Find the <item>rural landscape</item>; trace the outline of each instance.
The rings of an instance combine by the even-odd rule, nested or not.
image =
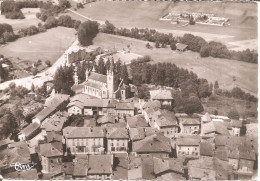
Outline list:
[[[46,0],[0,0],[0,179],[45,180],[59,179],[66,180],[143,180],[257,180],[258,176],[258,4],[254,2],[208,1],[190,1],[186,2],[166,1]]]

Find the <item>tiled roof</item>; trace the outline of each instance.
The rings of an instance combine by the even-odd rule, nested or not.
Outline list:
[[[184,125],[200,125],[200,123],[199,119],[195,118],[187,117],[182,117],[178,118],[181,124],[182,123]]]
[[[75,85],[75,83],[71,88],[72,91],[76,92],[78,90],[82,90],[84,87],[84,85],[82,84]]]
[[[160,131],[154,128],[150,127],[146,127],[145,129],[145,133],[146,137],[149,136],[159,133]]]
[[[127,118],[127,122],[130,128],[134,128],[145,127],[149,127],[149,126],[145,119],[143,115],[135,115],[137,116],[129,117]]]
[[[129,130],[129,134],[130,140],[134,141],[141,140],[145,138],[145,133],[144,128],[130,128]]]
[[[85,159],[76,159],[76,162],[74,163],[73,176],[86,176],[87,172],[88,165],[88,161]]]
[[[234,127],[241,128],[242,126],[242,121],[238,120],[231,120],[231,126]]]
[[[112,174],[113,156],[114,155],[90,155],[89,158],[88,171],[88,175],[91,174]]]
[[[54,111],[55,111],[57,107],[65,101],[69,99],[69,95],[59,94],[55,94],[55,95],[48,98],[45,103],[46,108],[41,111],[37,114],[36,114],[35,118],[40,119],[38,120],[42,121],[47,117]]]
[[[61,156],[63,155],[63,150],[62,143],[60,142],[54,142],[52,143],[40,144],[40,153],[41,155],[46,157]]]
[[[207,111],[207,113],[201,117],[201,121],[204,122],[211,122],[212,120],[209,115]]]
[[[173,100],[173,98],[172,94],[170,90],[150,90],[150,95],[152,100]]]
[[[189,135],[186,135],[188,136],[181,136],[177,138],[176,143],[178,146],[199,146],[200,142],[200,140],[201,140],[199,136],[191,135],[193,136]]]
[[[182,161],[174,158],[158,158],[154,157],[153,159],[154,163],[154,173],[157,174],[164,173],[162,172],[172,171],[182,174],[184,174],[184,170],[183,163]]]
[[[228,129],[226,125],[222,122],[218,122],[212,121],[211,122],[203,124],[202,128],[202,132],[205,134],[214,133],[214,132],[218,134],[225,135],[229,135]]]
[[[14,180],[12,179],[19,180],[38,180],[39,178],[38,179],[38,174],[36,169],[30,169],[32,170],[21,171],[17,172],[19,171],[10,172],[6,174],[4,174],[5,179],[10,179]]]
[[[47,131],[61,131],[62,128],[64,124],[67,120],[67,117],[63,117],[61,114],[60,116],[55,114],[55,115],[52,116],[52,117],[45,119],[42,123],[41,128],[45,129]]]
[[[226,147],[218,147],[217,149],[216,147],[215,153],[215,157],[219,159],[224,161],[228,161],[228,151]]]
[[[134,110],[134,104],[131,102],[120,102],[116,104],[116,108],[114,109],[119,110]]]
[[[178,174],[173,172],[171,173],[166,173],[157,177],[156,179],[159,180],[186,180],[186,178],[180,174]]]
[[[72,175],[74,170],[74,163],[72,162],[63,162],[63,167],[62,171],[67,175]]]
[[[154,101],[150,101],[149,99],[149,101],[145,103],[142,107],[143,109],[154,108],[161,108],[161,104],[160,101],[156,100]]]
[[[107,132],[106,137],[109,139],[127,139],[129,138],[127,129],[126,128],[112,127],[108,129],[107,128]]]
[[[162,153],[160,152],[167,153],[171,153],[171,146],[170,139],[160,134],[156,134],[158,135],[152,135],[147,137],[142,140],[134,142],[133,143],[133,148],[132,146],[133,152],[142,153]]]
[[[103,129],[104,128],[98,127],[70,127],[67,129],[63,130],[66,138],[97,138],[101,138],[105,137],[105,133]]]
[[[230,173],[231,173],[232,169],[228,162],[220,160],[216,158],[212,157],[204,157],[206,158],[201,158],[197,160],[190,160],[188,163],[188,172],[190,177],[202,179],[221,180],[227,180]]]
[[[151,113],[151,116],[154,121],[155,119],[155,121],[158,125],[158,126],[162,127],[167,126],[178,126],[177,120],[174,113],[170,111],[166,110],[164,110],[160,109],[156,111]]]
[[[105,115],[103,116],[102,116],[97,119],[97,123],[101,124],[110,123],[115,123],[116,116],[112,115]]]
[[[203,156],[213,156],[214,152],[214,147],[213,143],[207,142],[201,142],[200,145],[200,155]]]
[[[86,86],[97,89],[101,90],[103,86],[104,85],[102,85],[99,83],[87,81],[85,84],[85,86]]]
[[[48,143],[53,142],[62,142],[62,137],[61,133],[53,131],[49,132],[47,132],[47,136],[45,137],[47,137],[47,141]]]
[[[38,123],[34,122],[34,123],[29,124],[27,127],[22,130],[21,131],[20,133],[25,135],[26,137],[29,136],[38,129],[40,128],[40,125]]]
[[[106,75],[98,74],[100,73],[91,72],[89,78],[90,79],[101,82],[106,83],[107,83],[107,76]]]
[[[80,108],[87,107],[109,107],[109,100],[100,99],[94,98],[96,99],[89,99],[89,95],[79,94],[75,96],[70,100],[70,102],[67,106],[67,107],[76,106]]]

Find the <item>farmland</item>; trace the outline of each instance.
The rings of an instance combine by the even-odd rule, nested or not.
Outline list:
[[[237,86],[241,87],[242,89],[255,95],[257,95],[257,64],[252,64],[250,63],[233,60],[222,59],[209,57],[207,58],[201,58],[198,53],[194,52],[176,52],[169,49],[171,48],[162,48],[156,49],[152,43],[153,48],[148,50],[145,46],[147,42],[130,38],[112,35],[100,33],[94,40],[94,44],[107,49],[111,49],[115,48],[121,50],[123,49],[128,50],[128,45],[130,45],[130,52],[138,54],[144,56],[150,54],[155,63],[160,62],[170,62],[175,64],[180,67],[185,68],[196,73],[200,78],[206,78],[210,82],[215,82],[217,79],[221,88],[231,89],[232,87]]]
[[[0,54],[2,54],[6,57],[10,58],[13,63],[17,63],[21,61],[29,61],[34,62],[40,59],[43,61],[49,60],[53,63],[61,56],[68,47],[72,44],[75,39],[75,30],[71,28],[58,27],[56,28],[50,29],[46,32],[31,36],[18,39],[14,42],[11,42],[4,46],[0,48]]]
[[[102,2],[97,2],[86,4],[84,9],[77,10],[77,12],[87,17],[103,21],[107,20],[119,27],[133,28],[132,27],[157,29],[158,31],[166,33],[172,33],[176,36],[180,36],[186,33],[192,32],[192,34],[203,37],[208,41],[215,40],[223,42],[229,47],[238,48],[241,44],[232,45],[228,43],[234,41],[239,41],[247,39],[257,39],[257,6],[253,3],[246,3],[242,6],[240,6],[236,3],[226,2],[156,2],[113,2],[100,1]],[[181,11],[197,12],[214,13],[215,15],[229,18],[231,25],[229,26],[222,27],[206,25],[201,25],[197,24],[193,26],[189,25],[187,26],[173,25],[168,22],[160,21],[159,18],[172,11],[176,11],[183,12]],[[73,17],[81,20],[83,18],[69,11],[69,14]],[[243,45],[243,49],[247,46]],[[253,48],[257,48],[254,45]]]
[[[40,9],[38,8],[25,8],[21,10],[23,13],[25,17],[25,19],[6,19],[4,15],[0,15],[0,22],[2,23],[6,23],[12,25],[14,31],[17,31],[23,28],[25,28],[33,25],[36,26],[41,22],[41,23],[43,22],[36,17],[36,13],[40,11]]]

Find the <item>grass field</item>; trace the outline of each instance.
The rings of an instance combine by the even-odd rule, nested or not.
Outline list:
[[[0,54],[2,54],[6,57],[10,58],[13,63],[17,63],[21,61],[29,61],[34,62],[40,59],[44,62],[46,60],[50,60],[53,64],[75,40],[75,30],[71,28],[59,27],[50,29],[46,32],[31,36],[18,39],[14,42],[11,42],[4,46],[0,48]]]
[[[248,39],[257,39],[257,3],[243,3],[243,4],[227,2],[131,2],[117,1],[115,2],[103,1],[86,4],[84,9],[77,10],[78,13],[94,19],[103,21],[108,20],[118,27],[125,27],[130,28],[134,27],[143,28],[153,28],[166,33],[173,33],[173,35],[178,36],[182,35],[185,33],[191,33],[203,37],[207,40],[215,40],[223,42],[230,46],[232,46],[227,44],[232,41],[238,41]],[[193,26],[191,25],[181,27],[178,25],[173,25],[168,22],[160,21],[159,18],[172,11],[179,12],[187,11],[192,12],[200,12],[213,13],[217,16],[230,18],[230,26],[221,27],[206,25],[201,25],[197,24]],[[70,12],[69,14],[74,18],[84,20],[83,18]]]
[[[25,8],[21,10],[23,13],[25,17],[25,19],[6,19],[4,15],[0,15],[0,23],[6,23],[12,25],[14,31],[17,31],[23,28],[25,28],[33,25],[37,26],[39,24],[37,23],[43,22],[37,18],[36,15],[37,12],[40,12],[40,8]]]
[[[160,62],[171,62],[177,65],[177,66],[185,68],[196,73],[200,78],[206,78],[210,82],[215,82],[217,79],[221,88],[231,89],[232,87],[237,86],[241,87],[242,89],[255,95],[257,95],[257,75],[258,65],[234,60],[222,59],[209,57],[207,58],[201,58],[198,53],[194,52],[176,52],[169,49],[171,48],[162,48],[156,49],[153,44],[153,49],[147,49],[145,46],[147,42],[135,39],[119,36],[100,33],[94,40],[94,44],[107,49],[111,49],[115,48],[121,50],[123,49],[128,50],[127,46],[130,45],[130,52],[138,54],[144,56],[150,54],[155,63]],[[233,82],[233,77],[235,77],[237,81]]]

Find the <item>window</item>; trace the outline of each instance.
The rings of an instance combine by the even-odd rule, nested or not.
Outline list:
[[[75,146],[75,140],[72,140],[72,146]]]
[[[53,160],[50,160],[51,163],[53,163]]]
[[[114,146],[112,142],[111,145],[112,146]]]
[[[195,152],[197,149],[198,148],[195,148]]]

